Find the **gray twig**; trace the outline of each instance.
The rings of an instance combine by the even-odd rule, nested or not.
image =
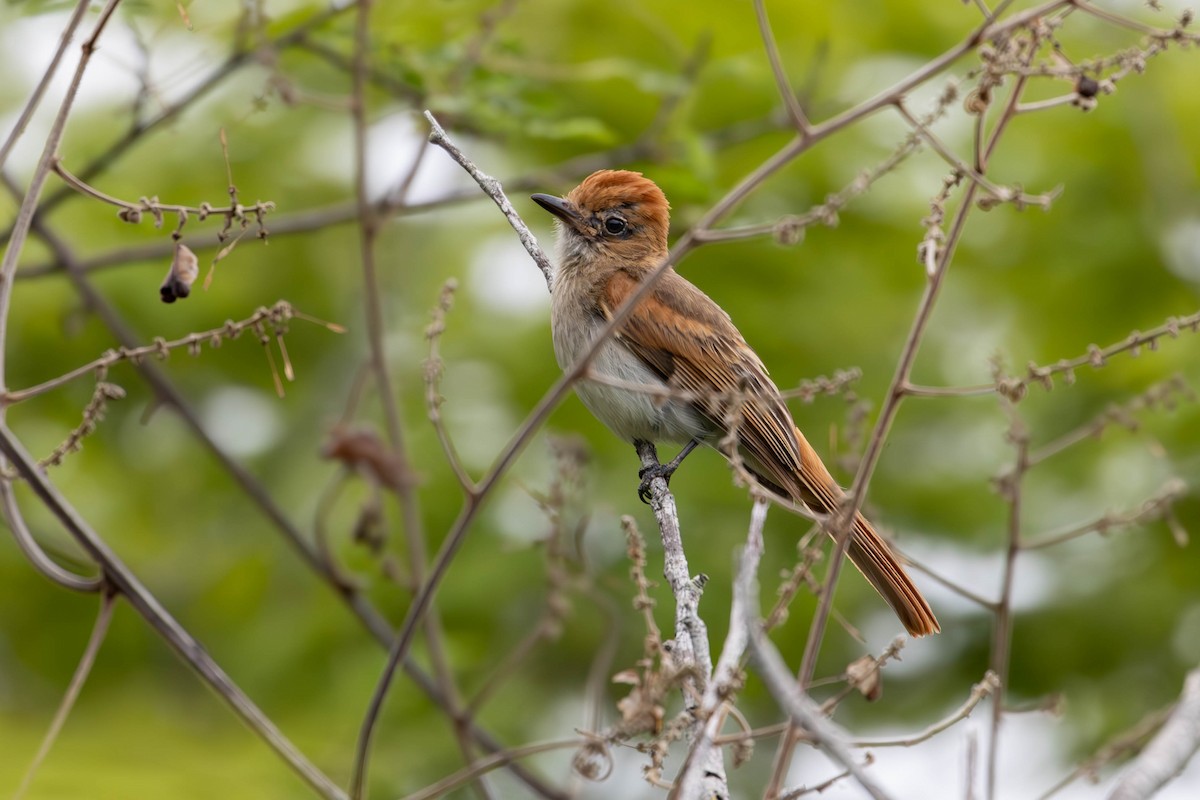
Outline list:
[[[1200,746],[1200,667],[1187,674],[1177,708],[1143,751],[1122,776],[1109,796],[1109,800],[1141,800],[1152,796],[1169,781],[1181,772]]]
[[[696,714],[697,720],[703,724],[694,735],[691,748],[676,781],[676,796],[680,798],[711,797],[707,784],[711,777],[719,775],[724,782],[724,771],[721,750],[712,746],[726,715],[720,711],[740,682],[740,666],[749,641],[749,625],[751,620],[758,625],[758,614],[748,606],[754,593],[753,586],[764,547],[762,534],[769,505],[766,500],[757,500],[753,506],[747,539],[740,558],[734,585],[729,630],[713,675],[705,689]]]
[[[664,576],[670,586],[676,602],[675,627],[672,656],[681,670],[692,670],[692,676],[684,680],[684,705],[691,717],[688,733],[694,739],[702,730],[701,697],[707,695],[711,687],[712,663],[706,625],[699,614],[698,606],[706,576],[691,578],[684,550],[675,500],[664,478],[658,477],[650,482],[651,504],[660,531],[664,552]],[[694,786],[687,788],[678,782],[670,797],[685,800],[704,798],[729,798],[721,750],[711,750],[699,762],[703,768],[703,776],[695,776]],[[636,445],[643,467],[650,468],[659,464],[656,448],[652,443],[640,442]]]
[[[751,582],[749,588],[750,601],[745,608],[745,626],[749,633],[749,651],[761,677],[774,698],[795,725],[804,729],[814,744],[847,770],[874,800],[889,800],[889,796],[859,764],[850,749],[850,740],[845,731],[822,715],[819,707],[800,687],[778,651],[763,632],[757,611],[758,603],[757,582]]]
[[[494,201],[516,232],[522,244],[533,259],[546,280],[548,287],[552,285],[554,268],[532,233],[518,214],[505,194],[499,180],[481,171],[449,138],[444,130],[430,111],[425,111],[424,115],[431,125],[429,141],[445,150],[463,169],[467,171],[485,193]]]
[[[0,421],[0,453],[11,462],[41,501],[79,544],[103,569],[108,581],[192,669],[301,777],[323,797],[333,800],[345,800],[346,794],[330,779],[309,761],[217,664],[198,641],[193,638],[155,598],[50,482],[8,427]]]

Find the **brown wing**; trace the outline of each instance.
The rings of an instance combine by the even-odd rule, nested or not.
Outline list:
[[[666,272],[649,296],[640,302],[618,332],[618,339],[674,388],[696,394],[695,408],[713,423],[714,431],[728,431],[731,406],[741,403],[734,419],[740,444],[770,482],[793,495],[799,488],[795,474],[803,469],[793,421],[764,365],[744,340],[725,312],[700,290],[673,271]],[[637,287],[640,278],[623,270],[607,282],[605,296],[600,298],[602,311],[609,317]]]
[[[727,431],[731,423],[737,425],[738,442],[749,467],[767,486],[828,515],[837,511],[844,493],[795,425],[764,365],[715,301],[670,269],[632,312],[618,332],[618,339],[671,386],[697,395],[694,407],[712,422],[714,431]],[[887,601],[912,635],[920,636],[940,630],[931,609],[890,550],[863,515],[857,513],[847,553],[851,560]],[[638,286],[639,276],[622,270],[609,281],[599,301],[602,313],[608,318]],[[731,421],[730,411],[735,402],[741,404]]]

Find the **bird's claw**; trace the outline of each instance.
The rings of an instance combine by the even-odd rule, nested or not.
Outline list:
[[[670,478],[676,468],[669,464],[658,464],[640,469],[638,474],[641,480],[638,490],[639,499],[644,503],[649,504],[651,497],[651,484],[656,478],[661,478],[669,484]]]

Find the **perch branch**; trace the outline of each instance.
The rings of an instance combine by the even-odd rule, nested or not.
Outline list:
[[[1187,675],[1181,695],[1176,708],[1147,746],[1120,778],[1107,800],[1137,800],[1150,797],[1181,772],[1200,746],[1200,669],[1195,669]]]

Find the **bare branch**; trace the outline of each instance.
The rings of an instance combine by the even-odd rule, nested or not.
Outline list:
[[[220,667],[197,641],[169,614],[49,481],[5,424],[0,423],[0,452],[11,462],[44,504],[85,551],[103,568],[106,578],[114,590],[118,591],[185,663],[197,673],[263,741],[321,796],[333,800],[345,800],[346,794],[303,755]]]
[[[111,366],[127,361],[138,366],[147,358],[165,359],[173,350],[186,348],[191,355],[195,356],[203,352],[203,346],[220,347],[223,342],[235,339],[248,331],[255,331],[268,324],[275,330],[285,330],[287,322],[294,318],[320,325],[335,333],[342,333],[345,329],[338,325],[321,321],[297,311],[286,301],[281,300],[270,307],[261,307],[248,317],[239,321],[228,321],[221,327],[193,333],[175,340],[157,339],[153,344],[134,347],[121,347],[107,352],[90,362],[39,384],[23,389],[0,393],[0,405],[13,405],[43,394],[89,374],[103,377]]]
[[[494,201],[516,232],[522,244],[542,273],[549,287],[552,283],[554,268],[538,244],[536,238],[522,220],[507,198],[499,181],[483,172],[452,142],[431,112],[426,110],[425,115],[431,126],[429,141],[445,150],[463,169],[467,171],[485,193]]]
[[[810,125],[795,93],[790,86],[766,11],[764,0],[755,0],[754,5],[759,29],[765,50],[769,59],[779,92],[798,134],[803,137],[809,133]]]
[[[757,609],[758,605],[757,588],[751,588],[750,602],[746,606],[746,625],[749,632],[749,651],[762,679],[773,697],[786,712],[794,725],[803,729],[816,745],[848,771],[874,800],[886,800],[890,797],[876,781],[861,768],[850,749],[849,737],[834,723],[824,717],[816,703],[798,686],[781,656],[762,631]]]
[[[214,215],[225,218],[225,225],[217,234],[218,240],[224,242],[236,221],[243,229],[252,223],[251,216],[258,227],[258,237],[264,239],[269,235],[264,221],[268,213],[275,210],[275,203],[270,201],[258,201],[249,207],[234,200],[229,206],[214,206],[206,202],[196,206],[162,203],[155,197],[142,197],[136,202],[123,200],[107,194],[91,186],[69,172],[63,165],[61,159],[56,158],[51,168],[70,187],[81,194],[121,209],[118,215],[121,220],[135,224],[141,221],[144,214],[154,218],[156,228],[162,228],[166,215],[176,215],[178,222],[172,236],[175,240],[181,238],[183,229],[190,217],[194,216],[201,222]]]
[[[0,392],[6,388],[5,363],[7,344],[8,315],[17,263],[32,225],[37,203],[57,155],[59,146],[80,85],[98,40],[121,0],[108,0],[101,12],[91,34],[82,46],[81,58],[48,135],[40,158],[21,203],[3,258],[0,262]],[[4,412],[0,408],[0,422]]]
[[[698,737],[705,717],[701,696],[708,694],[713,669],[708,640],[707,627],[698,611],[700,596],[707,577],[701,574],[694,579],[689,574],[674,498],[664,478],[656,477],[650,483],[651,503],[661,534],[664,553],[663,573],[676,600],[675,635],[672,657],[681,670],[692,670],[694,677],[684,677],[684,706],[691,719],[688,728],[689,737]],[[695,785],[678,785],[671,795],[686,800],[697,798],[729,798],[729,792],[726,781],[723,761],[720,750],[707,750],[698,757],[696,772],[690,779]],[[659,464],[654,444],[639,442],[636,447],[644,468],[653,468]]]
[[[1145,749],[1121,777],[1109,796],[1109,800],[1139,800],[1150,797],[1180,773],[1200,747],[1200,668],[1187,674],[1179,701],[1173,712]]]
[[[53,746],[90,673],[100,648],[106,636],[115,606],[116,595],[107,590],[101,593],[101,605],[89,639],[81,656],[71,680],[38,750],[28,766],[20,784],[14,793],[13,800],[20,800],[28,789],[41,765]]]
[[[910,737],[902,737],[886,739],[861,739],[853,741],[852,745],[856,747],[910,747],[922,743],[947,730],[968,717],[978,704],[996,692],[999,687],[999,678],[989,670],[980,682],[974,685],[967,700],[957,709],[945,718],[931,725],[921,732]]]
[[[766,501],[758,500],[753,504],[748,535],[739,562],[734,585],[734,594],[730,614],[730,627],[714,672],[706,687],[695,713],[700,726],[695,733],[687,756],[676,780],[676,796],[682,800],[714,797],[714,788],[707,782],[725,773],[720,751],[712,745],[725,717],[721,706],[730,701],[741,684],[740,666],[749,641],[749,623],[757,618],[757,610],[747,607],[754,593],[753,586],[764,547],[762,538],[768,507]]]
[[[41,78],[31,94],[15,124],[0,149],[0,169],[2,169],[15,144],[23,134],[55,74],[66,50],[74,36],[90,4],[89,0],[80,0],[76,5],[67,23],[62,32],[58,46]]]

